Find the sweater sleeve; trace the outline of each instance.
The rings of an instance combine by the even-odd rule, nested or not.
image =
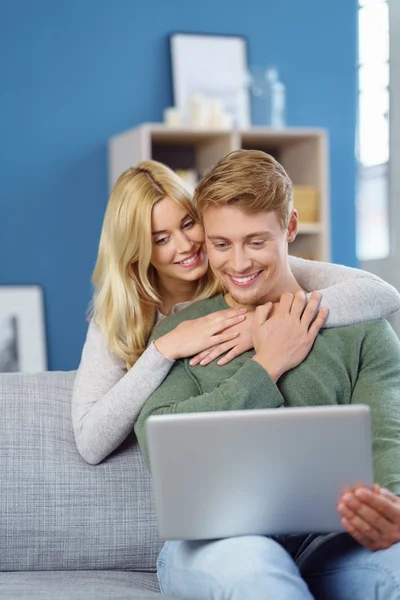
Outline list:
[[[249,359],[235,374],[228,378],[212,391],[207,393],[201,393],[197,381],[193,378],[182,360],[177,361],[168,376],[160,386],[151,396],[143,408],[135,425],[135,431],[141,448],[149,465],[146,429],[146,420],[153,415],[181,414],[179,413],[253,409],[258,408],[277,408],[284,405],[284,400],[278,388],[264,369],[256,361]]]
[[[329,314],[324,326],[328,328],[349,325],[387,317],[400,309],[400,294],[395,288],[378,277],[365,271],[340,265],[315,261],[306,260],[291,256],[289,260],[291,269],[300,286],[308,292],[318,290],[322,292],[321,307],[329,308]]]
[[[367,404],[371,411],[373,442],[374,470],[375,481],[395,494],[400,494],[400,345],[399,340],[390,326],[385,320],[374,323],[363,344],[359,371],[352,395],[352,404]]]
[[[122,443],[131,431],[144,403],[162,382],[175,362],[162,356],[152,343],[131,369],[126,371],[125,365],[121,359],[108,350],[105,338],[98,326],[91,321],[74,385],[72,400],[72,422],[77,448],[83,459],[90,464],[98,464]]]

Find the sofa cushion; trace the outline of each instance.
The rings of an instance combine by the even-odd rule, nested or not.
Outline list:
[[[149,590],[159,588],[155,574],[132,573],[119,571],[36,571],[26,572],[0,573],[0,597],[9,600],[138,600],[166,600],[170,597]]]
[[[71,395],[75,372],[49,372],[37,374],[0,374],[0,464],[1,482],[0,505],[0,571],[22,570],[99,569],[124,569],[154,572],[157,554],[160,548],[154,511],[150,479],[133,434],[117,451],[101,464],[96,466],[88,465],[80,456],[75,445],[70,416]]]

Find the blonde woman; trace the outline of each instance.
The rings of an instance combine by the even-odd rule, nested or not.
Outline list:
[[[72,403],[72,418],[77,447],[84,460],[91,464],[98,464],[120,445],[131,431],[144,403],[163,381],[176,359],[194,356],[192,364],[206,364],[225,353],[218,363],[222,365],[251,347],[251,312],[244,309],[223,310],[199,319],[184,322],[146,348],[151,331],[159,320],[187,306],[188,302],[210,297],[220,291],[219,284],[209,268],[203,245],[204,234],[192,203],[192,190],[168,167],[154,161],[145,161],[123,173],[115,184],[105,213],[97,260],[93,275],[94,293],[88,332],[75,382]],[[400,308],[400,296],[394,288],[376,277],[365,272],[341,266],[302,260],[292,257],[290,264],[294,275],[304,290],[323,290],[321,304],[330,310],[324,327],[335,327],[387,316]],[[317,305],[320,298],[315,292],[312,299]]]

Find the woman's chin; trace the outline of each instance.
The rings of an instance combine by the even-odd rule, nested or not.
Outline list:
[[[207,264],[202,264],[190,269],[185,270],[181,268],[177,274],[177,278],[183,281],[196,281],[200,279],[206,275],[207,271]]]

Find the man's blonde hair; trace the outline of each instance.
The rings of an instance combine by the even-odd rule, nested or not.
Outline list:
[[[204,177],[195,189],[194,198],[194,204],[201,219],[206,208],[213,206],[234,205],[244,212],[249,214],[261,212],[275,212],[283,229],[288,227],[293,206],[293,185],[287,173],[280,163],[272,156],[260,150],[239,150],[232,152],[220,159],[217,163]]]

